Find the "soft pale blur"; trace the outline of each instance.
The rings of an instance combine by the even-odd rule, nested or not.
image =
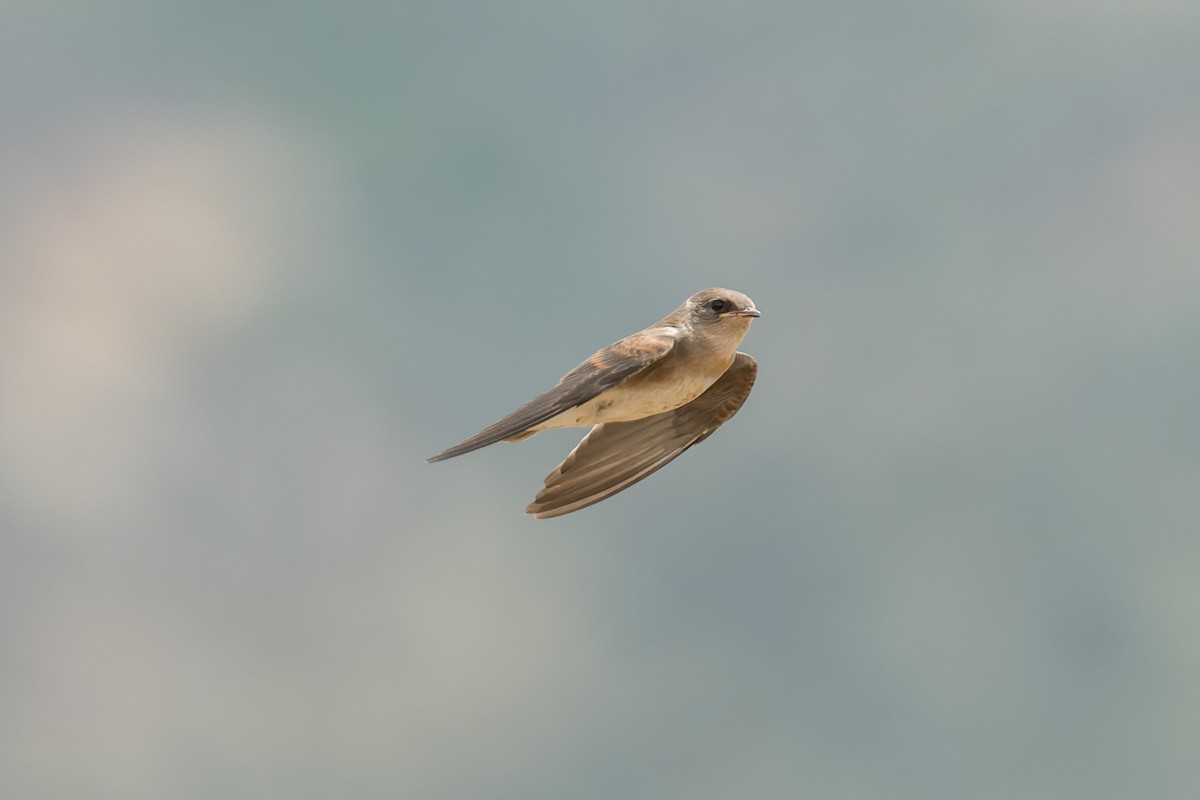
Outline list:
[[[1200,69],[1200,10],[1192,2],[891,3],[276,5],[14,3],[0,35],[0,442],[0,787],[3,797],[863,798],[1170,797],[1193,793],[1200,724],[1200,414]],[[535,523],[520,512],[579,435],[558,431],[431,466],[422,460],[512,410],[600,346],[647,324],[709,284],[747,292],[764,312],[743,345],[760,363],[759,385],[739,416],[706,443],[629,492],[562,520]]]

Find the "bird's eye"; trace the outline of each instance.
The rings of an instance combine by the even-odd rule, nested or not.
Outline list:
[[[710,301],[708,305],[711,310],[716,313],[723,313],[726,309],[728,305],[727,301],[720,299],[717,299]]]

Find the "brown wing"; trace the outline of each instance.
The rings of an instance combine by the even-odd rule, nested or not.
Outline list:
[[[707,390],[692,402],[674,410],[631,422],[607,423],[595,426],[557,468],[545,479],[545,486],[525,511],[540,519],[566,514],[598,502],[640,481],[710,435],[740,409],[752,389],[758,367],[752,356],[738,352],[730,368]]]
[[[584,403],[662,358],[674,347],[678,333],[674,327],[657,327],[641,331],[603,348],[563,377],[556,386],[464,442],[428,459],[432,462],[448,459],[521,434],[530,428]]]

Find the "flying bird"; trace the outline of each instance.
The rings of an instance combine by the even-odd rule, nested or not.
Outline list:
[[[653,325],[603,348],[562,377],[556,386],[465,441],[427,460],[433,463],[467,453],[500,441],[520,441],[546,429],[591,426],[591,430],[546,478],[544,487],[525,511],[539,519],[563,515],[599,502],[642,480],[711,434],[741,408],[752,388],[757,372],[756,360],[737,349],[753,319],[761,315],[749,297],[733,290],[710,288],[692,295],[678,308]]]

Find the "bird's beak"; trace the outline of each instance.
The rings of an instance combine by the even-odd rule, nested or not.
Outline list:
[[[749,308],[728,312],[721,316],[740,316],[756,318],[761,316],[761,314],[755,307],[749,307]]]

